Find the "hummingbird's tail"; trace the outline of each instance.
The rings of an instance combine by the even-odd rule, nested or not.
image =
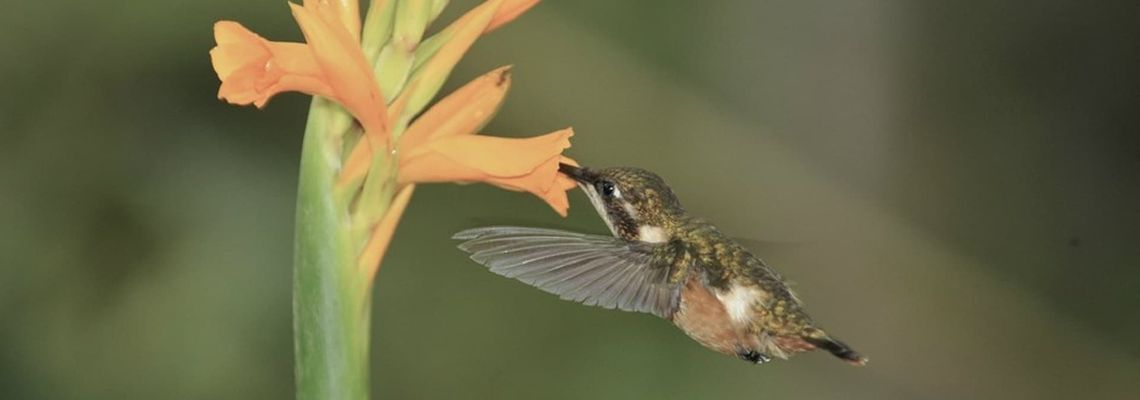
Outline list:
[[[809,329],[809,331],[803,336],[804,340],[818,348],[826,351],[852,365],[859,366],[864,366],[868,360],[850,347],[842,342],[832,338],[821,330],[815,329]]]

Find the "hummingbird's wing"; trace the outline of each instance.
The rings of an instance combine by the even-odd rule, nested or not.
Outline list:
[[[651,313],[667,319],[672,314],[679,298],[679,286],[668,283],[669,265],[654,265],[652,253],[653,244],[629,244],[611,236],[591,235],[551,229],[500,226],[465,230],[454,235],[452,239],[465,240],[458,248],[471,254],[473,260],[488,267],[494,273],[519,280],[567,300],[614,309]]]

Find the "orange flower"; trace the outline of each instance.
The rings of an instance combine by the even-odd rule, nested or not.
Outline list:
[[[219,21],[214,28],[217,45],[210,52],[214,68],[222,82],[217,96],[233,104],[263,106],[276,94],[287,91],[297,91],[334,100],[358,120],[368,140],[360,140],[345,161],[338,183],[360,182],[371,168],[373,145],[393,146],[398,155],[398,175],[394,178],[400,189],[384,217],[370,224],[371,234],[361,254],[360,264],[371,276],[382,255],[416,182],[484,182],[511,190],[531,192],[545,201],[563,217],[568,207],[566,191],[574,187],[573,182],[557,173],[559,161],[574,162],[560,155],[574,133],[568,128],[537,137],[519,139],[475,135],[499,107],[510,84],[509,68],[500,68],[477,79],[443,99],[415,120],[395,144],[391,141],[400,133],[391,131],[402,114],[414,114],[433,96],[443,78],[477,37],[512,20],[539,1],[535,0],[491,0],[461,17],[442,48],[423,64],[423,68],[394,100],[390,111],[360,44],[360,22],[357,2],[350,0],[305,0],[302,6],[290,3],[293,14],[306,39],[305,43],[274,42],[265,39],[233,21]]]
[[[253,104],[261,109],[273,95],[288,90],[301,91],[330,98],[336,98],[331,88],[326,84],[324,75],[304,43],[270,42],[233,21],[220,21],[215,24],[214,30],[217,46],[210,51],[213,66],[222,82],[217,96],[234,104]]]
[[[471,135],[465,135],[440,138],[401,154],[399,178],[400,183],[457,181],[462,182],[485,182],[507,189],[530,192],[544,199],[561,215],[565,216],[568,203],[565,189],[554,190],[562,151],[570,146],[569,138],[574,132],[568,128],[542,136],[524,139],[518,139]]]
[[[511,83],[510,67],[502,67],[481,76],[441,100],[413,123],[399,140],[399,182],[403,184],[427,182],[486,182],[506,189],[529,192],[543,199],[560,215],[565,216],[568,205],[566,190],[574,187],[573,181],[557,173],[561,151],[570,146],[569,138],[574,132],[569,128],[532,138],[518,139],[474,135],[490,118],[500,106]],[[358,179],[366,172],[371,156],[370,146],[364,142],[356,146],[345,165],[340,178],[341,183]]]
[[[290,3],[295,18],[306,38],[308,44],[270,42],[233,21],[221,21],[215,24],[215,38],[218,45],[210,52],[215,70],[222,81],[218,96],[234,104],[253,104],[261,108],[272,96],[284,91],[298,91],[329,98],[339,103],[355,117],[370,135],[387,135],[387,113],[385,103],[358,41],[341,20],[342,10],[324,1],[306,0],[303,7]]]

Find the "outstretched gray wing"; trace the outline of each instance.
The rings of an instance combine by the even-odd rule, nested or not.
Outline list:
[[[651,313],[667,319],[672,313],[678,299],[678,287],[668,283],[669,265],[653,265],[651,253],[653,244],[629,244],[610,236],[591,235],[550,229],[500,226],[471,229],[457,233],[452,239],[465,240],[458,248],[471,254],[473,260],[488,267],[494,273],[518,280],[559,296],[563,299],[613,309]]]

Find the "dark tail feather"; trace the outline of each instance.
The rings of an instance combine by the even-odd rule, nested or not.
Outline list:
[[[803,339],[820,349],[826,350],[835,356],[855,366],[864,366],[868,360],[842,342],[824,335],[821,337],[806,337]]]

